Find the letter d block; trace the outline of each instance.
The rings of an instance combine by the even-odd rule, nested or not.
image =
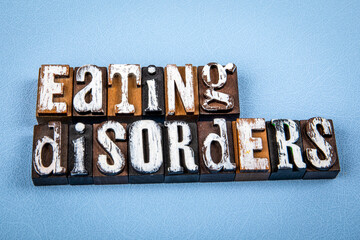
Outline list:
[[[231,127],[231,121],[227,121],[222,118],[216,118],[212,121],[200,121],[197,123],[198,129],[199,156],[200,176],[200,182],[209,182],[232,181],[234,180],[236,167],[234,156],[234,148]]]
[[[128,175],[127,152],[127,147],[126,124],[121,124],[116,121],[107,121],[100,124],[93,124],[93,176],[94,184],[124,184],[128,183]]]
[[[318,117],[300,121],[302,137],[304,156],[307,166],[305,174],[303,178],[306,179],[331,179],[336,177],[340,171],[340,165],[338,157],[335,135],[334,128],[332,120],[329,120],[319,117]]]
[[[59,122],[50,122],[47,124],[34,126],[33,148],[32,161],[32,178],[34,185],[38,186],[41,185],[61,185],[68,184],[67,175],[67,165],[68,143],[68,125],[63,125]]]

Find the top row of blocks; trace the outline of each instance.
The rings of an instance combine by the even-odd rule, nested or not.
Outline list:
[[[68,65],[42,65],[39,71],[36,116],[39,123],[44,123],[55,120],[65,122],[85,121],[90,118],[92,123],[106,119],[127,122],[149,117],[170,120],[178,119],[185,120],[205,120],[220,117],[230,120],[234,120],[240,116],[239,97],[236,64],[230,63],[224,66],[213,62],[203,66],[195,67],[190,64],[183,66],[177,66],[173,64],[169,64],[164,68],[152,65],[140,68],[139,64],[110,64],[108,68],[89,65],[73,68]]]

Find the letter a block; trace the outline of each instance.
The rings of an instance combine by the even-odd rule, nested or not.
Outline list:
[[[307,166],[305,174],[303,178],[306,179],[325,179],[329,178],[331,179],[336,177],[340,171],[340,165],[338,157],[335,135],[334,128],[332,120],[329,120],[318,117],[300,121],[301,128],[302,134],[302,140],[303,146],[304,156]]]
[[[118,122],[110,120],[102,123],[93,125],[93,176],[94,184],[124,184],[128,183],[128,175],[127,152],[127,147],[126,124],[121,124]]]
[[[42,124],[51,121],[60,121],[65,123],[71,121],[72,111],[72,103],[73,81],[73,68],[69,67],[69,65],[42,65],[39,70],[38,87],[37,101],[36,110],[36,116],[38,123]]]
[[[73,107],[73,115],[75,121],[89,122],[100,122],[106,120],[107,111],[107,107],[106,103],[107,99],[107,92],[106,81],[107,71],[106,67],[98,67],[94,65],[83,65],[85,66],[75,68],[74,90]]]
[[[197,125],[198,127],[199,158],[200,172],[200,182],[230,181],[234,181],[236,166],[234,156],[233,134],[231,128],[231,121],[227,121],[222,118],[216,118],[212,121],[199,121]]]
[[[34,126],[33,150],[32,163],[32,178],[34,185],[38,186],[41,185],[59,185],[68,184],[67,175],[67,165],[68,143],[68,125],[63,125],[59,122],[50,122],[47,124]]]

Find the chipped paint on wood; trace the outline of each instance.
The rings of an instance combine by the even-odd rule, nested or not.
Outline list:
[[[121,79],[121,103],[115,105],[115,112],[117,113],[121,113],[126,114],[135,113],[135,109],[134,105],[129,103],[128,98],[128,80],[130,75],[136,76],[135,77],[137,87],[141,87],[141,76],[140,65],[136,64],[110,64],[109,68],[109,72],[108,85],[111,86],[114,79],[117,75],[120,75]]]
[[[52,173],[55,175],[61,175],[66,173],[66,169],[61,166],[61,129],[61,122],[49,122],[48,127],[53,129],[54,133],[53,139],[48,136],[45,136],[37,141],[35,149],[34,158],[34,168],[37,173],[41,176],[47,176]],[[42,152],[43,148],[46,144],[50,144],[52,147],[52,151],[53,151],[51,164],[47,167],[44,166],[42,160]]]
[[[88,172],[85,168],[85,150],[86,152],[85,145],[85,137],[80,137],[80,138],[73,140],[72,141],[72,142],[74,146],[74,166],[70,173],[72,175],[70,176],[88,175]]]
[[[98,66],[92,65],[84,65],[78,69],[76,73],[76,77],[75,81],[79,83],[84,83],[86,74],[91,74],[92,78],[91,82],[81,90],[74,96],[73,102],[73,106],[76,111],[80,113],[95,112],[100,113],[104,112],[102,100],[102,72]],[[89,103],[86,102],[85,98],[87,94],[91,94],[91,102]]]
[[[210,111],[229,110],[233,109],[234,105],[234,98],[228,94],[216,91],[217,89],[221,89],[226,83],[227,79],[227,75],[226,71],[235,72],[236,68],[235,64],[229,63],[224,67],[217,63],[212,62],[204,66],[202,72],[201,76],[203,81],[208,88],[204,94],[205,99],[203,104],[200,106],[206,111]],[[216,83],[212,82],[210,71],[212,67],[216,67],[218,71],[218,82]],[[211,103],[215,101],[225,104],[225,106],[212,106]]]
[[[106,132],[110,130],[114,132],[116,142],[117,141],[122,140],[126,140],[126,131],[122,125],[118,122],[114,121],[107,121],[98,128],[97,133],[97,141],[105,150],[110,156],[112,160],[112,164],[109,164],[106,154],[100,154],[98,157],[97,166],[100,172],[106,175],[116,175],[123,171],[126,161],[125,157],[118,146],[111,140]]]
[[[230,153],[228,139],[227,131],[226,120],[221,118],[215,118],[213,121],[214,126],[217,125],[220,131],[220,135],[213,133],[211,133],[205,138],[202,149],[202,156],[205,166],[212,172],[217,172],[222,170],[227,171],[231,171],[235,169],[236,165],[230,161]],[[219,163],[214,162],[211,156],[211,144],[216,141],[221,147],[221,159]]]
[[[167,85],[166,83],[167,88],[168,106],[168,115],[175,115],[175,95],[176,97],[175,88],[175,84],[182,102],[186,112],[191,113],[195,112],[195,102],[194,93],[193,80],[194,82],[193,75],[193,68],[191,64],[185,64],[185,84],[176,65],[174,64],[168,64],[166,67],[167,81]]]
[[[55,76],[60,76],[64,77],[69,76],[70,71],[69,66],[65,65],[42,65],[40,72],[39,98],[38,105],[38,113],[46,113],[54,111],[58,113],[62,114],[67,112],[67,104],[64,102],[53,102],[53,95],[64,95],[64,83],[55,83]]]
[[[161,110],[158,105],[158,96],[156,88],[156,83],[154,79],[151,79],[146,81],[148,89],[148,106],[145,110],[146,112],[157,111],[161,111]]]
[[[306,134],[319,149],[315,149],[307,148],[306,151],[306,155],[309,162],[316,168],[320,170],[327,170],[331,168],[335,164],[336,160],[334,152],[334,148],[327,142],[323,136],[330,136],[333,134],[331,124],[328,120],[320,117],[311,118],[306,125]],[[321,159],[319,158],[318,151],[321,151],[325,158]],[[320,125],[323,131],[323,135],[319,132],[317,128]]]
[[[159,124],[152,120],[141,120],[135,122],[130,126],[129,131],[129,151],[131,152],[130,157],[130,162],[132,166],[137,172],[145,174],[154,173],[159,170],[163,163],[162,133],[161,128]],[[147,132],[148,142],[148,146],[144,146],[143,132],[145,129]],[[145,147],[148,147],[148,159],[144,159],[144,151]]]
[[[252,132],[255,131],[265,131],[265,119],[261,118],[254,118],[252,119],[237,119],[236,123],[237,133],[239,148],[240,171],[259,171],[263,170],[266,171],[270,169],[270,162],[268,158],[254,158],[254,151],[259,151],[263,150],[263,146],[262,139],[253,137]]]
[[[298,125],[293,121],[289,119],[272,119],[271,122],[275,129],[275,136],[277,144],[279,162],[278,166],[277,166],[279,170],[286,169],[293,169],[293,165],[289,161],[288,151],[287,148],[291,148],[294,163],[298,169],[305,169],[306,165],[303,160],[301,150],[301,148],[294,143],[298,141],[300,134],[300,130]],[[289,133],[289,138],[287,141],[286,137],[284,124],[288,127]]]
[[[191,130],[189,125],[185,122],[181,121],[172,121],[170,122],[165,122],[164,126],[165,125],[167,129],[168,139],[167,139],[169,146],[169,158],[170,166],[168,169],[169,174],[174,174],[183,173],[184,171],[182,165],[181,167],[179,150],[181,149],[184,154],[184,162],[186,167],[189,172],[195,172],[198,170],[198,166],[195,164],[195,160],[194,151],[189,145],[192,140]],[[182,139],[183,140],[179,141],[179,126],[182,133]]]

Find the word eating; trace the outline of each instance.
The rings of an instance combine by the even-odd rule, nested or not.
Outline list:
[[[164,68],[152,65],[142,68],[137,64],[110,64],[108,68],[89,65],[73,68],[66,65],[42,65],[39,70],[36,116],[39,125],[34,126],[32,165],[32,178],[34,185],[93,184],[160,183],[271,180],[286,179],[326,179],[335,178],[340,171],[333,121],[318,116],[307,120],[275,119],[266,122],[264,118],[240,118],[238,81],[236,64],[230,63],[223,65],[213,62],[203,66],[195,67],[190,64],[184,66],[168,65]]]

